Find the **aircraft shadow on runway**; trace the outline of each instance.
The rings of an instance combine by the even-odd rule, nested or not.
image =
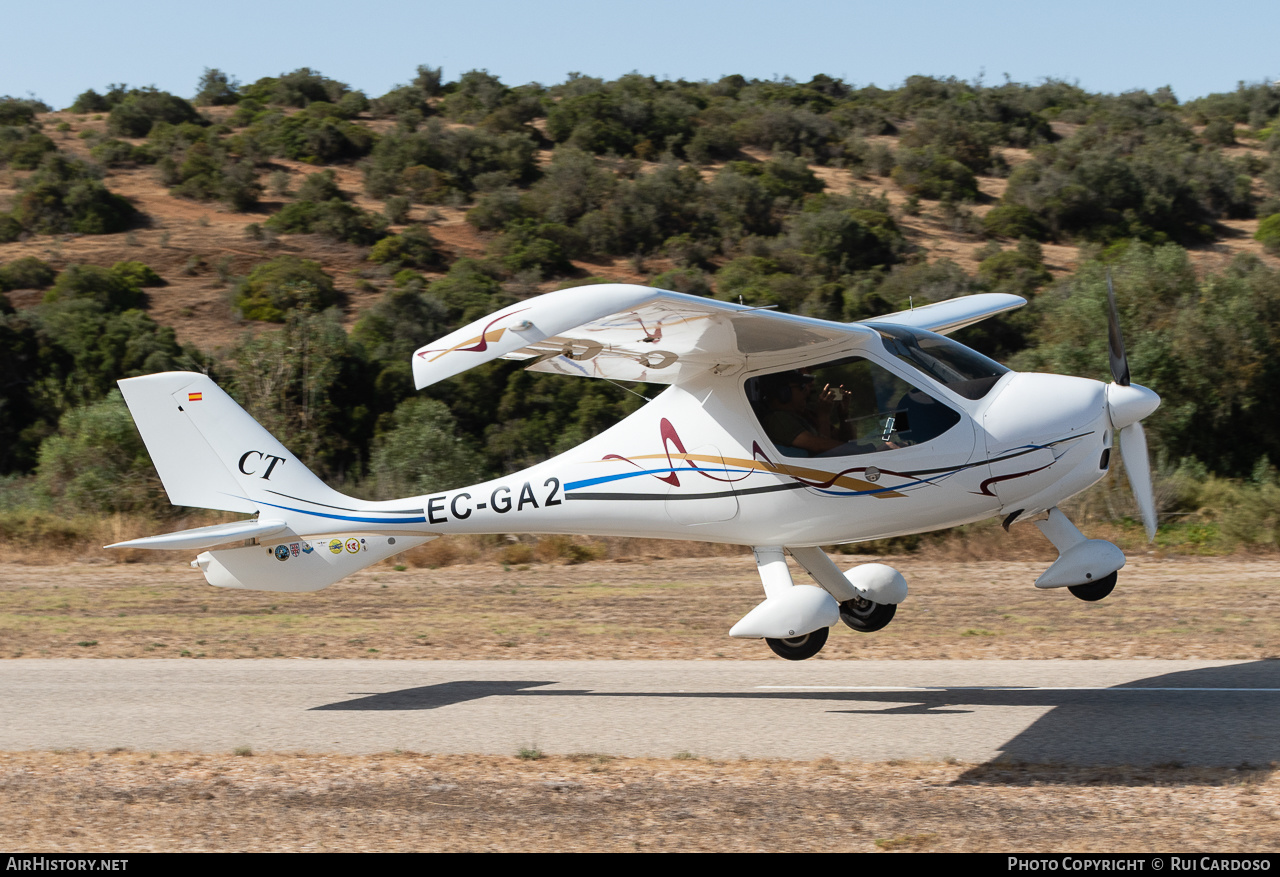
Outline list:
[[[1280,661],[1256,662],[1162,674],[1108,688],[1089,688],[1088,678],[1078,680],[1079,690],[988,687],[953,687],[930,690],[841,691],[623,692],[547,689],[553,681],[483,680],[457,681],[364,696],[312,708],[316,710],[431,710],[488,697],[525,697],[711,699],[790,701],[813,704],[828,712],[856,715],[949,717],[971,713],[978,707],[1052,707],[1044,716],[1002,745],[996,764],[1179,765],[1273,769],[1280,756]],[[982,779],[980,770],[969,781],[995,782],[994,773]]]

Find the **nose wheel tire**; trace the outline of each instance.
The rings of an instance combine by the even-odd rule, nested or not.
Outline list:
[[[828,639],[829,629],[824,627],[807,634],[789,638],[766,638],[766,642],[771,650],[778,656],[788,660],[796,661],[811,658],[820,652]]]
[[[861,632],[875,632],[887,626],[896,614],[896,604],[879,604],[863,598],[854,598],[840,604],[840,616],[842,621],[853,630]]]
[[[1117,573],[1113,572],[1109,575],[1094,582],[1072,586],[1068,586],[1068,590],[1076,597],[1084,601],[1093,602],[1101,600],[1111,594],[1117,584]]]

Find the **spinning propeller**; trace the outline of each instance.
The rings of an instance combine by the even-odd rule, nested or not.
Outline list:
[[[1110,273],[1108,272],[1109,323],[1108,332],[1109,361],[1113,382],[1106,387],[1108,416],[1116,433],[1130,483],[1150,542],[1156,531],[1156,515],[1148,450],[1141,420],[1156,410],[1160,403],[1160,397],[1150,389],[1131,383],[1130,371],[1120,329],[1116,301]]]

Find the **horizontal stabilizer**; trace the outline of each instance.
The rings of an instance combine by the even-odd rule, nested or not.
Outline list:
[[[945,335],[992,316],[1021,307],[1026,304],[1026,300],[1016,295],[1000,293],[982,293],[952,299],[862,321],[870,323],[884,323],[927,330]]]
[[[104,546],[108,548],[137,548],[163,550],[205,549],[231,542],[275,535],[286,531],[286,523],[276,520],[248,520],[179,531],[167,534],[136,539]]]

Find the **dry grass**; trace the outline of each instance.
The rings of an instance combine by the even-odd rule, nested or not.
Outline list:
[[[727,630],[763,597],[751,556],[739,555],[652,560],[641,554],[585,563],[459,564],[432,570],[373,567],[312,595],[210,589],[198,571],[183,565],[98,563],[57,566],[0,563],[0,657],[295,657],[395,659],[609,659],[618,658],[773,659],[761,642],[728,638]],[[1261,659],[1280,656],[1280,618],[1274,605],[1277,562],[1264,559],[1166,559],[1147,555],[1131,557],[1114,595],[1097,604],[1082,603],[1063,591],[1037,591],[1031,584],[1048,559],[1000,562],[917,556],[857,559],[887,561],[904,572],[912,591],[891,626],[875,634],[858,634],[838,626],[818,660],[972,658],[1122,658]]]
[[[0,753],[0,844],[16,850],[137,852],[154,850],[353,851],[1016,851],[1129,852],[1196,849],[1226,852],[1270,851],[1280,843],[1280,779],[1269,771],[1189,769],[1099,769],[922,763],[893,764],[751,761],[715,762],[698,758],[626,759],[587,754],[533,759],[392,753],[370,756],[144,753]]]

